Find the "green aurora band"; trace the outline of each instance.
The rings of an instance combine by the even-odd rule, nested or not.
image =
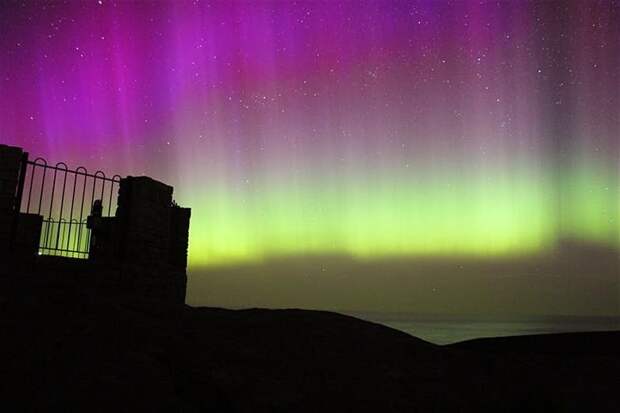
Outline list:
[[[313,1],[183,2],[54,2],[8,3],[0,17],[0,142],[23,147],[33,155],[118,175],[147,175],[175,186],[176,201],[192,208],[190,255],[191,268],[261,262],[271,257],[343,254],[362,260],[423,256],[488,258],[548,254],[567,240],[604,248],[620,248],[620,8],[617,1]]]
[[[566,238],[619,248],[620,242],[617,178],[599,165],[593,165],[565,173],[559,188],[549,176],[533,176],[526,172],[507,174],[500,171],[491,175],[467,176],[456,174],[421,183],[403,177],[387,186],[378,177],[374,183],[358,182],[339,184],[324,185],[298,182],[284,183],[279,187],[258,188],[235,195],[224,188],[211,189],[200,197],[190,196],[183,200],[201,212],[192,218],[191,266],[218,265],[260,260],[276,256],[314,254],[346,254],[362,260],[395,256],[453,256],[457,255],[496,256],[535,254],[552,250],[558,241]],[[558,198],[563,201],[558,208]]]

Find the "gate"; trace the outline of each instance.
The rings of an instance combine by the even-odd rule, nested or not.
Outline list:
[[[87,219],[96,200],[101,202],[101,217],[115,216],[120,178],[118,174],[109,178],[100,170],[92,174],[81,166],[71,171],[64,162],[60,162],[52,166],[44,158],[37,158],[33,161],[28,160],[26,155],[22,161],[18,194],[18,199],[21,199],[20,212],[43,216],[39,245],[39,255],[53,255],[77,258],[88,258],[91,232],[87,225]]]

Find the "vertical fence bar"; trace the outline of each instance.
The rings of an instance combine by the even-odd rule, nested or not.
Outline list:
[[[94,203],[96,187],[97,178],[97,174],[95,172],[95,174],[93,177],[93,185],[91,195],[91,201],[89,207],[91,210]]]
[[[67,165],[61,162],[56,164],[57,171],[62,170],[59,166],[64,166],[64,173],[63,184],[61,192],[60,209],[58,216],[59,216],[59,225],[56,238],[55,249],[59,250],[58,249],[59,243],[64,237],[64,226],[62,225],[63,219],[64,200],[65,196],[66,184],[68,170]],[[61,238],[61,227],[63,231],[63,238]]]
[[[66,246],[67,250],[70,250],[71,248],[70,244],[71,240],[71,233],[73,222],[73,213],[75,197],[75,193],[77,182],[77,175],[75,172],[73,175],[74,182],[73,185],[71,200],[71,203],[68,222],[69,222],[68,233],[66,242]]]
[[[81,201],[79,222],[78,229],[77,246],[78,244],[77,250],[81,250],[81,244],[83,224],[84,219],[83,221],[84,204],[86,193],[86,189],[88,174],[87,170],[83,167],[79,166],[81,167],[76,168],[76,178],[78,174],[82,174],[84,179],[83,183]]]
[[[54,226],[53,225],[52,214],[54,201],[56,182],[57,174],[57,170],[53,167],[53,177],[48,214],[48,223],[47,230],[45,236],[44,244],[46,249],[50,249],[50,237],[53,237]],[[43,184],[42,186],[42,193],[43,191]]]
[[[103,216],[103,211],[104,193],[105,185],[107,178],[103,172],[98,170],[98,171],[95,172],[95,176],[99,176],[102,182],[101,192],[100,197],[100,199],[102,203],[102,214]]]

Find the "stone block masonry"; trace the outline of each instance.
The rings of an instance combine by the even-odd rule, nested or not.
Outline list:
[[[164,294],[158,297],[177,301],[185,298],[186,282],[186,273],[190,210],[176,206],[172,199],[173,188],[148,177],[128,177],[121,180],[118,201],[118,207],[116,215],[120,249],[119,258],[124,271],[129,273],[136,289],[143,290],[148,294]]]

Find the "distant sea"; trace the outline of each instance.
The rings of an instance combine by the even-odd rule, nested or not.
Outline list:
[[[561,316],[526,318],[515,318],[507,320],[499,320],[484,318],[471,319],[440,316],[421,316],[399,313],[348,313],[351,315],[369,321],[385,325],[430,342],[437,344],[448,344],[470,339],[485,337],[492,337],[569,332],[601,331],[620,330],[620,317],[593,317]]]

